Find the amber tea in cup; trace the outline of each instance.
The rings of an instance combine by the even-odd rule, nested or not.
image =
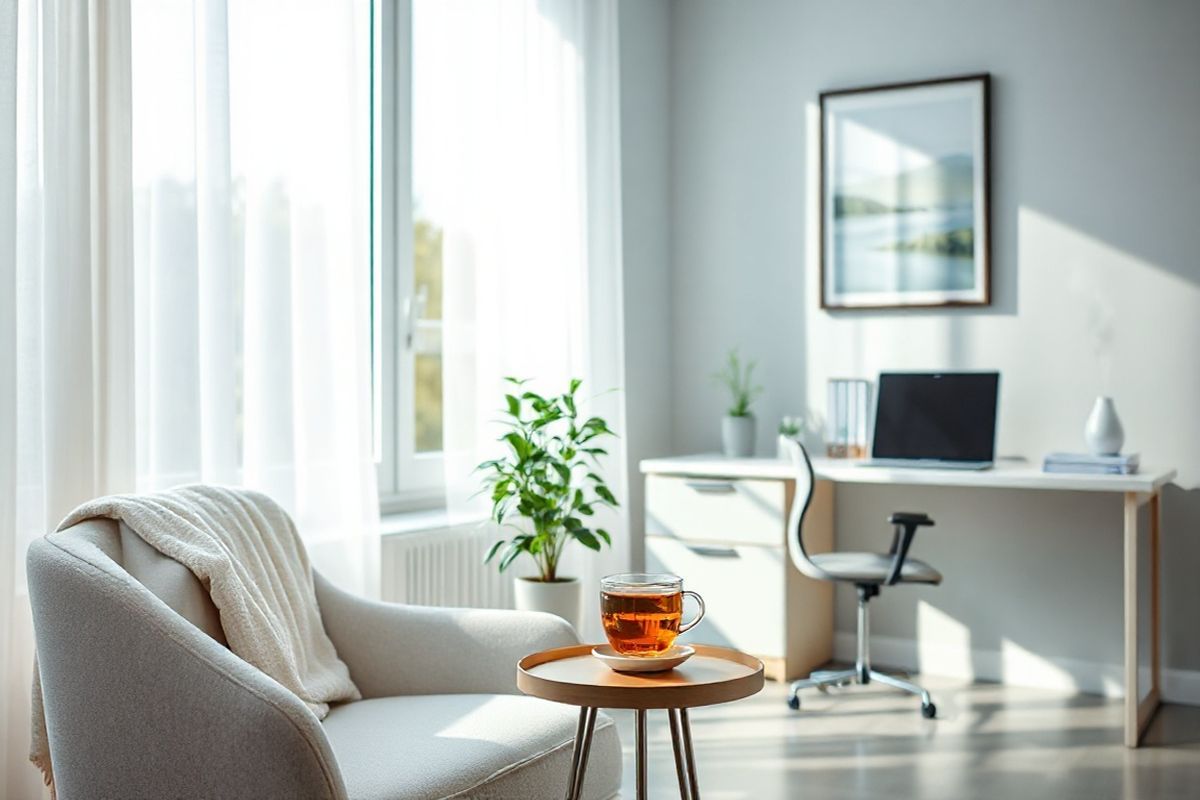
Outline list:
[[[682,578],[668,574],[621,574],[606,577],[601,580],[601,613],[604,630],[611,646],[622,655],[651,657],[661,655],[670,649],[678,635],[696,625],[704,616],[704,602],[696,592],[682,590]],[[691,596],[699,604],[699,612],[693,620],[682,623],[684,594]]]

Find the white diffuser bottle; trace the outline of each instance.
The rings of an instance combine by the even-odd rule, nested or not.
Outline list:
[[[1098,396],[1085,426],[1085,438],[1089,451],[1094,455],[1118,455],[1124,443],[1124,431],[1116,412],[1112,398],[1107,396]]]

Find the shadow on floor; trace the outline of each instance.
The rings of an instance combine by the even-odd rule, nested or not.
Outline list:
[[[1132,752],[1121,745],[1121,701],[1062,692],[983,684],[961,685],[929,678],[928,687],[947,714],[935,721],[923,720],[911,698],[876,686],[847,688],[828,695],[805,692],[807,711],[793,712],[785,706],[786,687],[771,682],[761,694],[740,703],[695,710],[691,716],[703,797],[707,800],[794,798],[811,797],[826,800],[908,797],[923,800],[1081,798],[1092,800],[1180,800],[1200,796],[1200,707],[1163,706],[1147,733],[1146,746]],[[678,796],[666,714],[651,712],[648,746],[651,798]],[[615,711],[626,757],[623,797],[634,798],[632,714]]]

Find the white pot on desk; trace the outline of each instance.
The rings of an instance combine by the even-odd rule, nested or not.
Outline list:
[[[722,421],[722,440],[724,456],[733,458],[753,456],[755,447],[755,418],[752,414],[742,416],[725,416]]]

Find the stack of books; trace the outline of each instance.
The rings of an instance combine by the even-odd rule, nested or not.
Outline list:
[[[1045,456],[1043,467],[1044,472],[1053,473],[1104,474],[1115,474],[1124,475],[1137,473],[1139,464],[1139,454],[1099,455],[1068,453],[1052,453]]]

